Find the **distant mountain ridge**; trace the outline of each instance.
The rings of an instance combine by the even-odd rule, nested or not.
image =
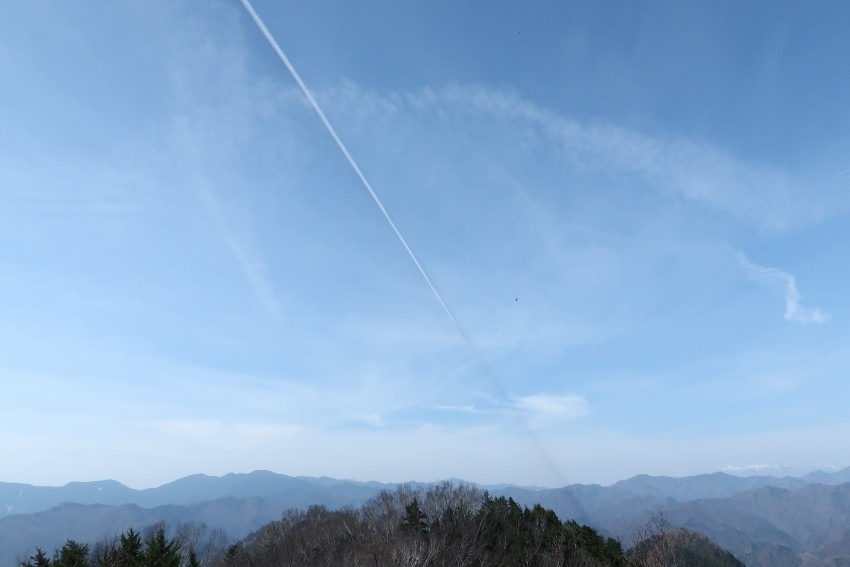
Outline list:
[[[60,487],[52,487],[0,482],[0,517],[43,511],[63,503],[118,505],[133,504],[143,507],[153,507],[165,505],[186,505],[225,497],[244,498],[285,494],[320,495],[320,499],[312,502],[335,506],[359,504],[383,489],[394,487],[401,483],[367,482],[320,477],[290,476],[269,471],[258,470],[248,473],[230,473],[220,477],[198,474],[187,476],[154,488],[132,489],[114,480],[72,482]],[[705,498],[722,498],[746,491],[769,486],[794,490],[813,483],[832,485],[850,482],[850,467],[834,472],[817,471],[801,477],[737,476],[721,472],[684,477],[638,475],[608,486],[575,484],[553,489],[509,485],[481,486],[496,493],[529,495],[556,494],[571,494],[582,509],[588,506],[592,509],[621,501],[623,496],[669,499],[684,502]]]
[[[810,484],[797,490],[769,487],[743,492],[725,499],[696,500],[669,510],[669,518],[672,523],[700,531],[725,548],[731,550],[748,564],[762,563],[756,559],[759,552],[755,544],[776,554],[800,556],[809,555],[805,565],[829,564],[829,557],[841,557],[844,565],[850,564],[850,482],[838,485]]]
[[[249,473],[232,473],[219,477],[197,474],[181,478],[158,487],[138,490],[130,488],[114,480],[69,483],[60,487],[49,487],[0,482],[0,518],[14,514],[25,514],[43,511],[64,503],[113,505],[132,504],[148,508],[166,505],[188,505],[228,497],[240,498],[265,497],[286,494],[291,494],[296,505],[319,503],[334,506],[359,504],[384,488],[393,485],[333,479],[328,477],[296,477],[265,471],[256,471]]]
[[[803,565],[803,555],[807,567],[826,565],[829,557],[850,558],[850,468],[831,473],[814,473],[801,477],[739,476],[717,473],[678,478],[641,475],[606,486],[576,484],[554,489],[523,488],[510,485],[482,486],[494,495],[510,496],[523,505],[540,504],[555,511],[559,517],[585,523],[630,545],[633,532],[661,507],[673,525],[703,533],[751,566]],[[331,508],[360,505],[384,489],[393,490],[397,484],[305,477],[294,477],[265,471],[220,476],[191,475],[152,489],[135,490],[115,481],[73,482],[59,488],[0,482],[0,502],[4,513],[0,518],[0,564],[14,564],[15,558],[40,546],[60,545],[67,536],[92,542],[130,527],[140,528],[161,520],[173,525],[188,522],[224,529],[231,537],[243,537],[265,523],[278,518],[284,510],[319,504]],[[407,483],[422,486],[427,483]]]

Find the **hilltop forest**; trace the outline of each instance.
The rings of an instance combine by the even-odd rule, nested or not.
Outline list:
[[[405,486],[378,494],[359,508],[332,510],[319,506],[285,512],[280,520],[271,522],[242,540],[230,544],[219,531],[204,538],[204,530],[183,525],[169,538],[165,525],[150,526],[143,535],[131,529],[92,545],[69,540],[51,555],[38,548],[31,556],[18,562],[19,567],[287,567],[291,566],[412,567],[441,566],[464,567],[507,566],[626,567],[658,565],[741,566],[730,554],[718,550],[705,538],[687,538],[689,542],[700,541],[703,551],[679,547],[676,538],[666,536],[663,518],[655,518],[627,553],[618,540],[601,536],[594,529],[571,520],[562,522],[553,511],[538,505],[524,508],[511,498],[493,497],[470,486],[442,483],[425,490]]]

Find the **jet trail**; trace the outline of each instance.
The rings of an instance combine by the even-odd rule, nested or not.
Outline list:
[[[408,254],[440,305],[472,352],[483,367],[500,394],[502,399],[507,401],[508,397],[501,383],[483,355],[470,337],[460,325],[436,288],[365,176],[353,158],[294,67],[253,7],[250,0],[241,0],[242,4],[298,85],[312,107],[318,115],[325,127],[368,192]],[[522,425],[523,432],[528,436],[555,477],[563,481],[559,470],[540,441],[523,418]]]
[[[241,0],[243,5],[271,46],[284,64],[319,117],[327,130],[353,169],[379,209],[431,290],[442,308],[455,326],[468,341],[468,339],[450,310],[391,217],[365,176],[355,161],[292,64],[252,6],[249,0]]]

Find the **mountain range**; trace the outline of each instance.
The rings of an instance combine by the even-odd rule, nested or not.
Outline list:
[[[671,527],[683,527],[704,534],[749,566],[799,566],[839,565],[850,560],[850,468],[831,473],[817,472],[801,477],[739,476],[717,473],[678,478],[641,475],[608,486],[575,484],[552,490],[505,485],[482,487],[495,495],[506,495],[527,506],[539,503],[554,510],[562,519],[574,519],[631,545],[633,537],[653,514],[663,513]],[[242,537],[280,516],[284,510],[317,504],[332,508],[360,505],[383,490],[392,490],[398,485],[318,477],[294,477],[262,470],[244,474],[230,474],[220,477],[192,475],[155,488],[136,490],[114,481],[74,482],[58,488],[0,482],[0,565],[10,565],[39,546],[50,551],[69,538],[92,543],[131,527],[141,528],[163,520],[172,526],[188,523],[224,530],[231,538]]]

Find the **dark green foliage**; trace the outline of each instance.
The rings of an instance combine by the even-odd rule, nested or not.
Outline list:
[[[447,566],[468,567],[500,566],[579,567],[627,567],[619,542],[603,538],[591,528],[572,522],[562,523],[554,512],[537,505],[530,509],[520,505],[511,498],[493,497],[469,487],[443,484],[426,491],[401,486],[395,493],[383,492],[358,510],[330,511],[322,507],[311,507],[307,512],[293,511],[233,546],[224,561],[225,565],[248,565],[252,567],[325,566],[382,567],[396,566],[403,567]]]
[[[130,528],[127,532],[123,533],[118,537],[98,543],[90,553],[89,560],[92,567],[143,567],[143,546],[141,537],[139,533]]]
[[[141,558],[142,560],[141,565],[148,567],[180,567],[182,558],[179,552],[180,546],[179,542],[167,538],[165,534],[165,530],[164,526],[159,526],[149,538],[146,542],[146,547]]]
[[[68,540],[61,549],[57,551],[52,562],[52,567],[89,567],[89,545],[81,544],[73,540]]]
[[[588,526],[579,524],[571,520],[564,524],[566,538],[565,543],[569,550],[581,550],[585,553],[603,562],[613,565],[627,565],[622,546],[619,540],[604,537]]]
[[[69,540],[50,562],[40,549],[19,567],[202,567],[334,567],[338,566],[355,567],[638,567],[655,566],[738,567],[734,560],[703,536],[684,530],[670,530],[663,515],[649,524],[646,533],[626,555],[619,541],[604,537],[590,527],[571,520],[563,523],[554,512],[538,504],[529,509],[510,498],[494,497],[468,486],[443,483],[426,491],[403,485],[394,492],[382,492],[359,509],[328,510],[321,505],[287,512],[281,520],[268,524],[241,541],[227,543],[223,534],[214,534],[215,545],[200,544],[205,527],[186,525],[178,527],[176,538],[168,539],[164,525],[153,526],[143,539],[134,529],[96,545],[90,554],[88,547]]]
[[[36,553],[26,560],[20,562],[19,565],[21,567],[51,567],[51,562],[49,558],[41,548],[37,548]]]
[[[417,532],[426,537],[430,531],[430,523],[427,515],[420,508],[416,497],[405,508],[405,515],[401,525],[403,529],[413,532]]]
[[[200,567],[200,562],[193,547],[185,557],[181,553],[181,542],[177,539],[168,539],[164,525],[159,525],[154,527],[143,544],[140,534],[131,528],[117,537],[100,542],[91,549],[89,545],[81,544],[73,540],[68,540],[63,547],[55,552],[52,561],[40,548],[29,559],[18,562],[19,567],[184,567]]]
[[[121,534],[119,540],[120,544],[118,560],[116,567],[137,567],[142,565],[143,554],[142,547],[142,540],[140,535],[131,528],[127,532]]]
[[[601,565],[626,566],[621,545],[618,541],[604,538],[591,528],[572,521],[562,523],[554,512],[537,504],[532,508],[521,507],[511,498],[491,498],[485,493],[478,516],[483,529],[479,541],[487,552],[489,562],[497,563],[502,562],[512,565]]]

